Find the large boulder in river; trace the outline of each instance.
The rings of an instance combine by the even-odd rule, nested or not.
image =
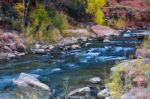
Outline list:
[[[18,79],[17,80],[13,80],[13,84],[19,87],[19,88],[23,87],[21,88],[38,88],[46,91],[50,91],[50,89],[46,84],[42,83],[35,77],[31,75],[25,73],[21,73]]]
[[[94,25],[96,26],[91,27],[92,31],[99,37],[104,37],[114,35],[119,35],[119,32],[115,30],[110,28],[110,27],[98,25]]]

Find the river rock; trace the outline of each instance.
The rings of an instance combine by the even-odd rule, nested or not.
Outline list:
[[[92,43],[85,43],[85,47],[86,46],[92,45]]]
[[[148,78],[145,76],[136,76],[133,80],[133,85],[136,87],[141,87],[142,86],[146,88],[148,84]]]
[[[4,46],[3,49],[4,52],[13,52],[13,51],[10,47],[6,46]]]
[[[54,49],[54,46],[53,45],[49,45],[48,47],[50,50]]]
[[[3,41],[8,42],[6,43],[11,42],[12,42],[14,38],[14,35],[13,34],[9,32],[5,32],[5,34],[4,32],[2,36],[3,40]]]
[[[16,43],[9,43],[8,45],[13,51],[17,51],[17,48]]]
[[[89,78],[89,82],[95,84],[100,83],[101,82],[101,78],[99,77],[94,77],[90,79]]]
[[[17,43],[16,45],[18,53],[19,52],[25,52],[26,48],[26,46],[22,43]]]
[[[20,53],[16,52],[15,55],[20,56],[24,56],[26,54],[24,52]]]
[[[150,92],[146,97],[146,99],[150,99]]]
[[[7,53],[1,52],[0,53],[0,59],[7,59]]]
[[[100,98],[105,98],[109,96],[110,96],[110,90],[108,89],[104,89],[102,90],[99,92],[98,92],[97,96]]]
[[[38,88],[48,91],[50,91],[50,89],[47,85],[42,83],[35,77],[31,75],[25,73],[21,73],[18,79],[17,80],[13,80],[13,84],[19,87],[25,87],[34,88]]]
[[[148,95],[148,90],[145,88],[140,87],[136,87],[132,89],[127,93],[121,96],[121,99],[139,99],[143,98],[146,99],[147,93]]]
[[[40,49],[41,47],[41,45],[37,43],[35,45],[35,49]]]
[[[32,52],[36,54],[45,54],[46,53],[45,49],[32,49]]]
[[[91,92],[89,91],[91,91],[89,87],[82,87],[84,88],[80,88],[72,91],[68,94],[68,97],[75,96],[83,96],[89,93]]]
[[[13,53],[7,53],[7,59],[11,59],[16,57],[17,56]]]
[[[65,47],[60,47],[60,50],[64,51],[71,50],[71,46],[63,46]]]
[[[112,42],[108,39],[104,39],[103,42],[107,43],[110,42]]]
[[[136,57],[141,58],[150,58],[150,49],[137,49],[136,52]]]
[[[82,47],[78,44],[75,44],[71,46],[71,49],[78,49]]]

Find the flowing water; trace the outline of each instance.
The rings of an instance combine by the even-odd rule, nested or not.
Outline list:
[[[57,49],[57,48],[52,51],[48,54],[44,55],[27,55],[16,59],[8,60],[1,60],[0,63],[0,99],[11,99],[13,98],[8,98],[9,94],[14,87],[12,81],[13,79],[17,79],[20,73],[25,72],[23,73],[35,74],[39,75],[39,80],[48,85],[59,94],[63,93],[64,85],[64,79],[68,77],[69,84],[72,89],[86,86],[89,78],[93,77],[98,76],[103,78],[104,77],[106,73],[105,72],[116,63],[116,61],[124,60],[129,58],[130,57],[135,54],[135,51],[138,46],[142,43],[142,40],[138,39],[135,35],[130,35],[127,33],[122,34],[124,35],[119,36],[115,36],[111,38],[111,42],[104,43],[100,41],[92,40],[94,41],[89,41],[90,45],[86,46],[84,46],[85,43],[82,44],[82,48],[74,50],[66,51],[63,52]],[[4,93],[7,98],[3,98]]]

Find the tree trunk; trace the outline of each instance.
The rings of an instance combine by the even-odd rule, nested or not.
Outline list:
[[[24,8],[25,6],[24,14],[23,23],[24,27],[28,26],[28,11],[30,3],[30,0],[23,0]]]

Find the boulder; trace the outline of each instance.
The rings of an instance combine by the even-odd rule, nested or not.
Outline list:
[[[101,82],[101,78],[99,77],[94,77],[90,79],[89,78],[89,82],[95,84],[100,83]]]
[[[92,45],[92,43],[85,43],[85,47],[86,46]]]
[[[45,54],[46,53],[45,49],[32,49],[32,52],[36,54]]]
[[[145,88],[139,87],[135,87],[133,88],[127,93],[121,96],[121,99],[142,99],[142,98],[146,99],[147,93],[148,95],[148,90]]]
[[[17,56],[13,53],[7,53],[7,59],[11,59],[16,57]]]
[[[3,49],[4,52],[13,52],[13,51],[10,47],[6,46],[4,46]]]
[[[63,46],[65,47],[60,47],[60,50],[64,51],[71,50],[71,46]]]
[[[150,92],[146,97],[146,99],[150,99]]]
[[[7,45],[14,51],[17,51],[17,48],[16,43],[11,43]]]
[[[26,46],[22,43],[17,43],[16,45],[18,53],[19,52],[25,52],[26,48]]]
[[[78,49],[82,47],[78,44],[75,44],[71,46],[71,49]]]
[[[150,58],[150,49],[137,49],[136,52],[136,57],[141,58]]]
[[[148,84],[148,78],[145,76],[136,76],[133,80],[133,85],[136,87],[141,87],[142,86],[146,88]]]
[[[30,88],[38,88],[46,91],[50,91],[50,89],[47,85],[42,83],[35,77],[31,75],[25,73],[21,73],[18,79],[17,80],[13,80],[13,84],[19,87]]]
[[[23,53],[14,53],[18,56],[24,56],[25,55],[24,51]]]
[[[108,89],[104,89],[102,90],[99,92],[98,92],[97,96],[100,98],[105,98],[109,96],[110,96],[110,90]]]
[[[0,59],[7,59],[7,53],[1,52],[0,53]]]
[[[54,47],[53,45],[49,45],[48,47],[51,51]]]
[[[35,49],[40,49],[41,47],[41,45],[37,43],[35,45]]]
[[[3,40],[4,41],[8,43],[13,41],[15,37],[14,36],[13,34],[9,32],[5,32],[5,34],[4,32],[2,36]]]
[[[44,49],[49,49],[49,46],[47,45],[42,45],[41,48]]]
[[[84,88],[80,88],[72,91],[68,94],[68,97],[75,96],[84,96],[89,93],[91,92],[89,91],[91,91],[89,87],[82,87]]]
[[[103,42],[107,43],[112,42],[108,39],[104,39]]]
[[[99,37],[104,37],[114,35],[119,35],[119,32],[116,30],[110,28],[110,27],[98,25],[94,25],[96,26],[91,27],[91,30]]]

